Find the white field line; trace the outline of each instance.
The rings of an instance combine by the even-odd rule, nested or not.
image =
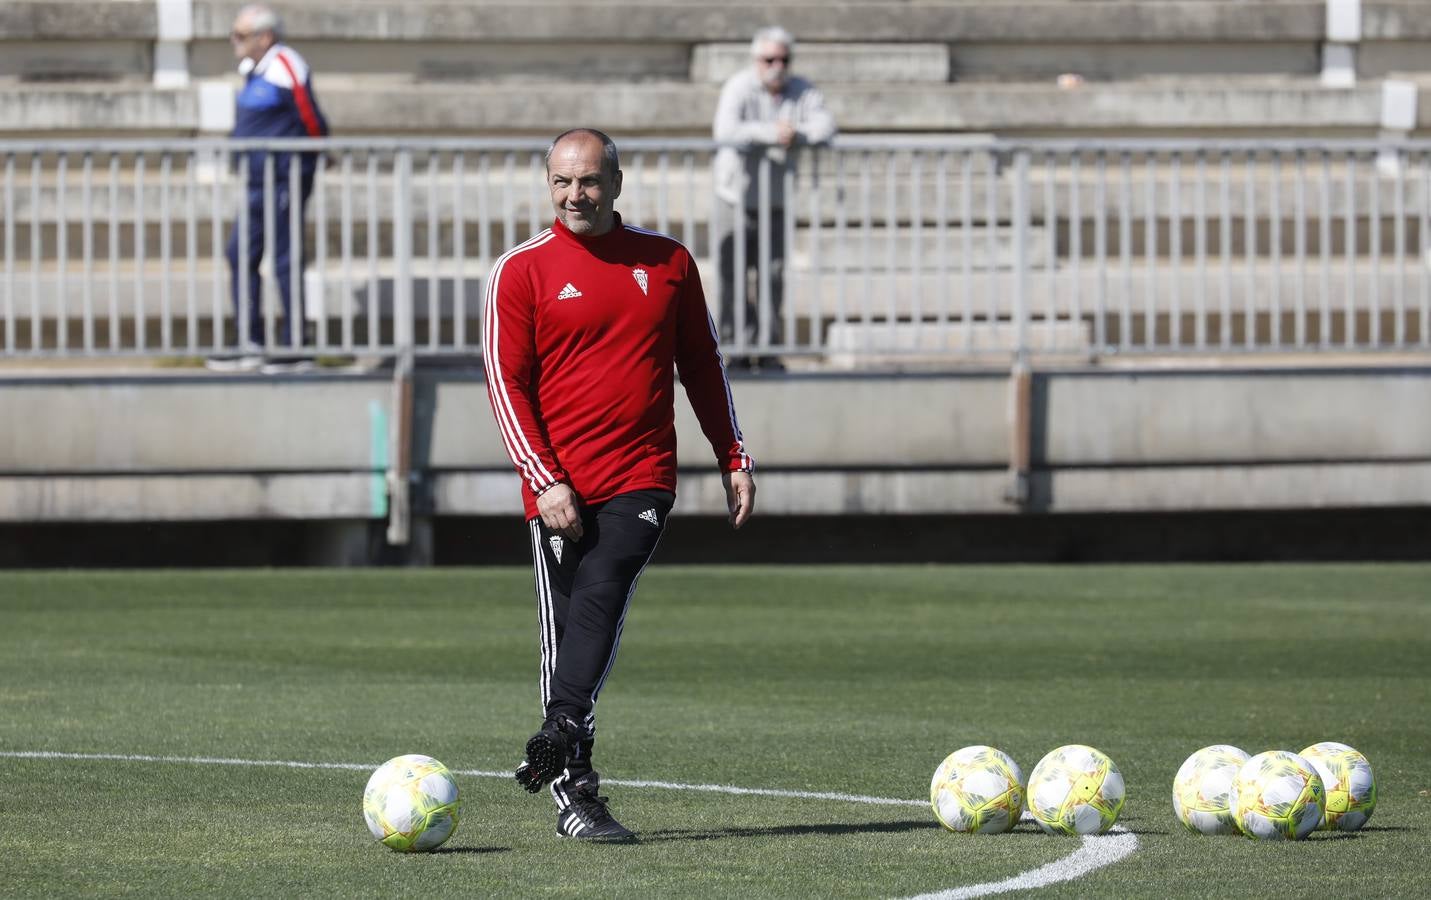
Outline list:
[[[1136,836],[1120,827],[1114,827],[1115,834],[1084,837],[1079,848],[1069,855],[1039,868],[1001,881],[971,885],[923,895],[910,900],[959,900],[1040,887],[1071,880],[1118,861],[1133,853],[1139,847]],[[0,758],[135,762],[360,771],[370,771],[377,766],[372,763],[332,763],[283,760],[264,760],[218,757],[129,754],[77,753],[49,751],[0,751]],[[832,792],[814,792],[707,784],[690,784],[644,780],[602,779],[608,785],[738,795],[833,801],[872,805],[927,807],[928,802]],[[453,770],[455,774],[487,778],[511,778],[511,772],[470,769]]]
[[[1083,836],[1079,849],[1067,856],[1033,870],[996,882],[988,882],[920,895],[908,900],[962,900],[1021,890],[1030,890],[1076,879],[1095,870],[1118,862],[1138,849],[1137,836],[1120,826],[1114,826],[1111,834]]]

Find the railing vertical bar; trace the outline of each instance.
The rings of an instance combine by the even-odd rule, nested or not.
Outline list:
[[[120,158],[118,153],[112,152],[109,158],[108,198],[109,202],[108,257],[109,294],[108,299],[108,323],[107,334],[109,350],[115,351],[119,350],[120,328],[119,305],[119,234],[120,228],[119,211],[119,176]]]
[[[30,197],[30,263],[30,282],[31,288],[29,301],[30,323],[30,354],[39,353],[43,348],[41,327],[42,319],[40,300],[42,295],[41,276],[41,267],[43,240],[40,192],[42,157],[38,151],[31,154]]]
[[[1393,232],[1395,245],[1393,254],[1395,275],[1393,293],[1394,311],[1394,343],[1399,348],[1405,347],[1407,334],[1405,281],[1406,277],[1406,263],[1405,244],[1406,238],[1405,181],[1404,170],[1409,161],[1403,152],[1398,149],[1394,151],[1396,161],[1393,198],[1394,222]]]
[[[428,177],[427,256],[428,275],[427,280],[427,344],[429,351],[435,353],[439,347],[440,324],[441,320],[439,307],[440,291],[439,209],[440,200],[438,171],[439,167],[439,154],[434,151],[428,154],[427,173]]]
[[[1107,245],[1107,157],[1105,151],[1099,149],[1096,153],[1096,174],[1094,204],[1095,222],[1095,258],[1097,281],[1097,289],[1094,300],[1094,326],[1095,346],[1100,353],[1108,348],[1107,321],[1108,296]]]
[[[1132,153],[1124,150],[1120,156],[1119,213],[1119,255],[1121,296],[1119,306],[1119,346],[1123,349],[1131,348],[1132,322],[1132,192]]]
[[[1013,302],[1014,360],[1018,363],[1025,362],[1028,353],[1030,308],[1029,303],[1028,249],[1030,214],[1030,151],[1023,149],[1013,152],[1014,173],[1011,202],[1014,283]]]
[[[55,290],[56,296],[56,349],[60,354],[68,350],[68,221],[66,197],[68,186],[68,152],[59,152],[56,165],[56,262],[57,274]]]
[[[1368,250],[1371,267],[1369,283],[1370,314],[1369,319],[1370,332],[1369,343],[1371,349],[1378,349],[1381,342],[1381,304],[1382,296],[1380,280],[1381,276],[1381,181],[1376,160],[1372,158],[1368,167],[1369,196],[1370,200]]]
[[[172,333],[172,218],[171,212],[172,153],[165,151],[160,154],[160,208],[159,212],[160,242],[160,350],[165,351],[173,350]]]
[[[305,289],[305,318],[310,315],[316,318],[315,339],[317,348],[324,352],[330,350],[329,333],[329,321],[330,315],[327,266],[328,248],[328,223],[327,190],[329,155],[321,152],[316,158],[313,189],[315,197],[314,228],[315,247],[314,268],[316,276],[313,280],[319,294],[315,297],[308,297]]]
[[[940,151],[937,157],[935,214],[936,218],[936,255],[938,270],[938,300],[939,304],[938,321],[938,337],[941,342],[947,342],[951,311],[951,296],[948,261],[948,181],[949,151]]]
[[[1296,154],[1296,188],[1294,201],[1295,215],[1294,251],[1297,269],[1294,294],[1295,314],[1294,340],[1296,348],[1305,348],[1307,343],[1307,310],[1306,306],[1307,252],[1306,156],[1300,149]]]
[[[860,177],[861,211],[861,250],[859,257],[861,269],[860,316],[863,348],[868,352],[871,345],[871,321],[870,299],[873,295],[872,274],[872,206],[871,155],[869,151],[861,152]]]
[[[768,350],[776,323],[772,321],[773,302],[772,295],[772,248],[773,206],[772,163],[768,156],[761,156],[758,170],[757,259],[757,338],[758,352],[763,353]]]
[[[518,244],[517,231],[517,216],[516,153],[511,150],[503,154],[502,171],[500,176],[502,219],[503,230],[501,244],[503,248],[509,248]]]
[[[1325,349],[1332,344],[1331,277],[1332,239],[1334,214],[1332,201],[1331,157],[1329,151],[1323,150],[1320,155],[1321,163],[1319,199],[1320,203],[1319,238],[1319,271],[1320,293],[1319,302],[1320,318],[1318,324],[1318,344]]]
[[[198,253],[197,171],[198,161],[197,151],[190,150],[186,154],[185,186],[186,200],[185,208],[186,224],[185,236],[186,278],[186,351],[190,354],[196,354],[199,348],[198,285],[197,263]]]
[[[694,153],[688,151],[683,154],[683,169],[685,189],[682,193],[684,217],[682,225],[682,243],[693,251],[696,247],[696,229],[695,225],[697,212],[695,208],[696,188],[695,176]]]
[[[669,150],[662,150],[658,152],[657,201],[657,230],[663,234],[670,234],[668,185],[669,177]]]
[[[135,167],[135,263],[134,286],[135,290],[133,318],[135,341],[135,349],[142,352],[146,349],[147,339],[147,314],[143,279],[145,274],[147,231],[144,200],[146,163],[143,152],[136,154]]]
[[[1170,156],[1169,209],[1169,246],[1171,275],[1170,284],[1169,343],[1174,350],[1182,350],[1182,228],[1181,191],[1182,169],[1182,151],[1173,151]]]
[[[1056,271],[1059,220],[1056,191],[1057,155],[1049,150],[1043,157],[1045,166],[1043,224],[1045,231],[1045,242],[1044,279],[1046,306],[1044,312],[1047,350],[1058,350],[1058,338],[1057,327],[1059,322]]]
[[[222,192],[224,180],[217,171],[226,163],[224,157],[217,153],[211,159],[215,167],[210,193],[210,214],[211,290],[210,294],[211,336],[210,346],[216,352],[225,346],[224,309],[233,302],[226,296],[232,289],[227,290],[224,279],[225,265],[223,226]]]
[[[784,320],[780,343],[787,348],[792,348],[796,345],[795,306],[793,299],[797,296],[798,274],[795,267],[790,264],[795,248],[795,199],[797,195],[794,172],[787,166],[782,176],[784,188],[781,210],[782,247],[780,296],[774,298],[783,314]]]
[[[998,186],[1000,161],[993,153],[986,155],[984,228],[985,242],[985,286],[986,296],[985,309],[987,328],[991,340],[996,340],[1000,318],[999,313],[999,299],[1002,293],[999,289],[999,280],[1001,272],[998,236],[999,215],[998,208]]]
[[[340,166],[340,269],[341,300],[340,309],[340,340],[342,349],[346,352],[353,352],[355,339],[354,304],[354,291],[352,267],[353,259],[353,220],[354,216],[353,201],[353,150],[343,150]]]
[[[1348,348],[1355,347],[1359,330],[1356,323],[1357,282],[1356,273],[1357,238],[1356,229],[1356,178],[1357,160],[1354,152],[1349,152],[1346,159],[1344,229],[1344,247],[1346,282],[1344,290],[1344,345]]]
[[[551,208],[544,204],[545,177],[544,172],[544,155],[539,152],[534,152],[529,156],[528,175],[528,226],[527,239],[534,236],[541,230],[542,210]]]
[[[465,152],[457,149],[452,158],[453,199],[452,249],[453,257],[453,300],[452,305],[453,327],[453,345],[455,349],[464,350],[468,348],[466,323],[467,319],[465,236],[466,226],[465,203]]]
[[[481,152],[478,156],[478,170],[477,193],[478,213],[477,217],[478,237],[479,268],[483,276],[482,289],[479,296],[478,322],[485,322],[485,312],[487,281],[493,263],[492,242],[492,230],[494,226],[490,193],[491,167],[489,153]],[[485,342],[485,333],[481,340]]]
[[[82,307],[83,311],[82,328],[82,343],[84,352],[89,355],[95,352],[94,305],[93,279],[94,275],[94,226],[93,203],[93,152],[86,151],[83,155],[81,198],[82,208]]]
[[[1207,168],[1205,152],[1200,148],[1196,151],[1195,234],[1196,279],[1194,337],[1195,347],[1200,351],[1206,349],[1207,335]]]
[[[1231,172],[1231,153],[1225,149],[1221,155],[1219,195],[1220,193],[1220,230],[1221,282],[1219,344],[1223,350],[1231,349],[1232,333],[1232,239]]]
[[[367,267],[368,289],[366,309],[367,317],[367,345],[370,350],[376,351],[380,344],[380,307],[383,301],[380,286],[378,266],[379,246],[378,183],[377,179],[379,162],[377,152],[370,149],[367,153],[367,206]]]
[[[1422,347],[1431,346],[1431,276],[1427,273],[1431,265],[1431,156],[1423,152],[1420,156],[1421,188],[1418,228],[1419,248],[1416,267],[1419,278],[1419,342]]]
[[[303,278],[306,247],[302,217],[303,205],[301,179],[302,167],[298,153],[288,155],[288,185],[289,290],[290,303],[284,313],[285,327],[288,332],[288,344],[291,349],[298,349],[304,343],[307,315]],[[278,275],[275,259],[275,274]]]
[[[4,304],[5,352],[12,355],[16,349],[16,329],[15,232],[16,228],[15,209],[15,154],[9,151],[5,156],[4,181],[4,248],[5,270],[4,278],[5,292]]]
[[[1256,321],[1256,268],[1255,263],[1257,252],[1256,188],[1255,184],[1257,159],[1254,151],[1248,151],[1244,158],[1244,208],[1243,213],[1244,245],[1244,282],[1243,315],[1244,324],[1243,347],[1249,349],[1256,345],[1257,328]]]
[[[891,350],[900,348],[898,336],[898,311],[900,296],[898,277],[898,248],[897,231],[899,219],[897,208],[898,193],[897,172],[897,154],[891,150],[886,156],[885,254],[886,306],[885,310],[887,345]]]
[[[822,238],[822,192],[820,188],[820,165],[825,158],[822,152],[811,149],[810,154],[809,227],[811,284],[808,293],[809,348],[817,352],[823,348],[823,275],[821,246]],[[793,245],[786,245],[787,259],[793,259]],[[788,290],[791,302],[798,296],[794,290]]]
[[[263,345],[266,350],[271,350],[278,346],[276,323],[279,303],[274,295],[278,285],[279,275],[276,262],[277,224],[277,209],[276,162],[274,153],[268,152],[264,154],[263,173],[263,258],[270,275],[265,277],[260,269],[260,298],[263,328]]]
[[[834,150],[835,168],[835,195],[837,203],[835,214],[835,247],[836,307],[835,320],[842,328],[847,326],[848,307],[847,262],[849,256],[847,244],[848,234],[848,209],[846,188],[845,153]]]
[[[973,348],[973,234],[974,230],[973,209],[973,152],[967,150],[962,154],[961,177],[961,297],[963,345],[966,352]]]
[[[628,166],[627,177],[624,181],[623,190],[629,190],[626,201],[629,205],[630,223],[644,228],[648,227],[644,215],[645,210],[643,185],[644,179],[644,154],[638,150],[631,154]],[[531,233],[536,234],[534,229]]]
[[[1156,152],[1147,152],[1143,158],[1145,169],[1144,186],[1145,190],[1144,233],[1144,290],[1142,307],[1143,317],[1143,349],[1151,351],[1157,344],[1156,326],[1157,314],[1155,303],[1158,292],[1157,262],[1159,244],[1158,235],[1158,212],[1157,197],[1159,161]]]
[[[412,207],[413,187],[414,150],[404,148],[394,151],[393,251],[396,267],[393,296],[393,326],[394,348],[401,358],[411,360],[415,340],[414,321],[415,313],[413,293],[414,272],[413,267],[414,258],[413,211]]]
[[[1271,258],[1271,275],[1269,325],[1269,341],[1273,349],[1281,350],[1281,319],[1282,315],[1281,294],[1282,290],[1281,201],[1282,160],[1280,151],[1273,150],[1270,155],[1269,214],[1269,254]]]
[[[1069,158],[1069,203],[1068,212],[1070,277],[1069,282],[1069,319],[1072,324],[1075,340],[1084,333],[1082,302],[1081,268],[1083,220],[1081,206],[1082,182],[1082,151],[1072,151]],[[1056,259],[1049,263],[1056,264]]]

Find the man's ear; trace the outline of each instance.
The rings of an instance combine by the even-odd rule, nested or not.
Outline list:
[[[623,171],[619,169],[615,172],[612,184],[612,192],[611,199],[614,200],[620,197],[623,181]]]

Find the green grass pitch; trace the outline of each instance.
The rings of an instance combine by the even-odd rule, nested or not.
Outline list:
[[[598,709],[598,766],[607,777],[926,800],[930,774],[949,751],[982,742],[1008,751],[1027,773],[1046,750],[1068,742],[1093,744],[1116,760],[1129,786],[1122,820],[1139,844],[1127,858],[1041,891],[1046,896],[1426,896],[1431,890],[1426,859],[1431,829],[1431,566],[1323,565],[1059,567],[657,567],[646,573],[630,614],[619,660]],[[549,798],[528,796],[507,779],[459,774],[464,819],[443,853],[404,857],[372,842],[360,817],[366,770],[399,753],[430,753],[457,770],[510,770],[537,721],[537,621],[529,571],[516,569],[254,572],[6,573],[0,583],[0,895],[17,896],[780,896],[900,897],[1011,878],[1080,852],[1081,839],[1044,836],[1027,824],[1002,837],[946,834],[925,805],[886,805],[608,785],[614,813],[645,837],[637,846],[588,846],[557,838]],[[1187,834],[1171,814],[1171,777],[1188,753],[1210,743],[1296,750],[1321,739],[1347,742],[1368,754],[1378,776],[1380,803],[1366,831],[1282,845]],[[16,756],[27,751],[362,764],[359,770]]]

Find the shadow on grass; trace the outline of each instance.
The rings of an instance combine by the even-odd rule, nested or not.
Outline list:
[[[1413,832],[1420,829],[1404,826],[1368,826],[1353,832],[1334,831],[1328,832],[1313,832],[1312,837],[1317,840],[1337,840],[1360,839],[1369,833],[1386,832]]]
[[[939,823],[926,820],[886,822],[808,824],[759,827],[739,827],[716,829],[674,829],[642,832],[639,836],[641,843],[651,843],[671,841],[703,841],[736,838],[779,836],[827,835],[832,836],[856,834],[895,833],[940,828]]]
[[[506,847],[440,847],[431,852],[438,854],[490,854],[506,852],[510,852],[512,848]]]

